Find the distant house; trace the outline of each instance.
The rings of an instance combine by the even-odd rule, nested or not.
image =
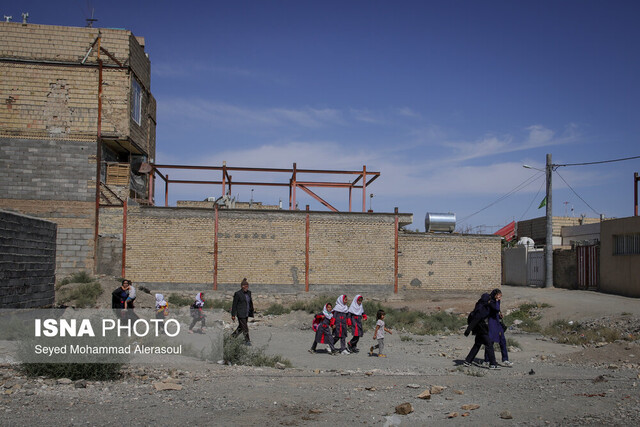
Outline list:
[[[600,251],[600,291],[632,297],[640,297],[640,216],[629,217],[609,220],[602,222],[600,237],[601,242]]]
[[[137,173],[142,162],[152,162],[155,154],[156,105],[150,90],[150,62],[144,50],[144,39],[133,35],[129,30],[84,28],[0,22],[0,144],[0,208],[57,222],[57,261],[56,272],[58,276],[81,270],[93,270],[97,231],[96,219],[99,203],[121,203],[127,196],[143,201],[149,199],[149,186],[145,175]],[[96,179],[100,181],[100,192],[96,192]]]

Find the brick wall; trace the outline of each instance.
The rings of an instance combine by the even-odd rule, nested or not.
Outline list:
[[[53,305],[54,301],[56,246],[56,224],[48,221],[16,214],[0,210],[0,308],[23,308],[40,307]]]
[[[516,234],[518,238],[525,237],[530,237],[538,244],[544,243],[546,239],[546,217],[540,217],[528,220],[518,221],[516,225]],[[553,236],[561,236],[562,227],[571,226],[575,226],[583,224],[588,224],[600,222],[600,218],[557,217],[553,217]]]
[[[0,136],[10,136],[80,140],[95,140],[97,134],[98,90],[97,45],[84,63],[80,64],[98,33],[98,29],[54,26],[0,22],[0,98],[7,107],[0,109]],[[155,157],[155,101],[150,92],[150,62],[136,39],[129,30],[101,29],[101,45],[121,62],[125,67],[119,67],[103,52],[100,56],[104,64],[103,73],[102,137],[130,138],[151,156]],[[132,121],[130,112],[131,94],[131,70],[143,84],[142,120],[140,126]]]
[[[235,287],[246,276],[252,284],[268,285],[277,290],[305,289],[305,252],[306,212],[297,211],[219,210],[218,239],[218,283],[221,288]],[[168,283],[210,286],[213,282],[214,213],[211,209],[183,208],[134,207],[129,210],[127,225],[127,244],[126,275],[136,282],[157,284]],[[316,290],[322,287],[373,287],[392,292],[394,283],[394,214],[309,212],[309,284]],[[469,236],[442,234],[406,234],[400,233],[399,284],[401,290],[483,290],[500,286],[500,236]],[[411,215],[400,214],[401,222],[410,222]]]
[[[405,233],[399,235],[399,245],[401,253],[399,260],[399,284],[405,291],[418,290],[441,291],[450,290],[489,290],[500,287],[501,282],[501,237],[491,235],[470,235],[427,233]]]

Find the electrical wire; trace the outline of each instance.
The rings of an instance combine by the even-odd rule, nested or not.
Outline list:
[[[640,156],[634,156],[632,157],[631,157],[616,159],[602,161],[590,162],[581,163],[563,164],[554,164],[553,167],[557,167],[576,166],[590,165],[608,163],[617,162],[635,159],[640,159]]]
[[[496,204],[510,196],[516,192],[527,186],[536,180],[541,176],[544,175],[544,172],[539,172],[534,175],[528,178],[517,186],[493,202],[481,209],[468,216],[461,219],[459,223],[462,223],[481,212]]]
[[[536,201],[541,190],[545,184],[546,180],[543,180],[540,186],[538,191],[535,196],[534,196],[527,209],[523,213],[519,219],[519,222],[529,210],[535,201]]]
[[[585,205],[589,207],[595,214],[599,216],[600,214],[592,207],[579,195],[577,193],[568,183],[558,172],[557,169],[555,172],[562,180],[580,200],[585,203]]]

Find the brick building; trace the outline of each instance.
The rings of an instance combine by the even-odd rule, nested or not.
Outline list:
[[[19,212],[55,222],[57,226],[57,276],[80,270],[93,270],[97,235],[96,218],[99,214],[97,199],[103,204],[119,204],[128,197],[145,201],[149,196],[146,176],[139,173],[140,163],[152,161],[155,155],[155,100],[150,91],[150,62],[144,50],[144,40],[125,30],[69,27],[0,22],[0,192],[0,208]],[[99,175],[100,191],[96,191],[96,180]]]

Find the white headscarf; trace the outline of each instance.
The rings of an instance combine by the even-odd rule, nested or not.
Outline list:
[[[323,309],[323,314],[325,317],[326,318],[330,320],[333,316],[333,314],[327,310],[327,305],[326,303]]]
[[[201,292],[196,295],[196,301],[195,305],[200,308],[202,308],[204,305],[204,301],[202,298],[202,292]]]
[[[158,309],[167,305],[166,301],[164,300],[164,296],[161,294],[155,294],[156,304],[156,309]]]
[[[344,313],[348,313],[349,307],[344,304],[344,300],[346,299],[346,295],[342,294],[344,295],[340,295],[336,301],[336,303],[333,310],[336,312]]]
[[[362,296],[358,294],[353,299],[349,308],[349,312],[355,315],[362,315],[364,310],[362,304],[358,304],[357,302],[361,297]]]

